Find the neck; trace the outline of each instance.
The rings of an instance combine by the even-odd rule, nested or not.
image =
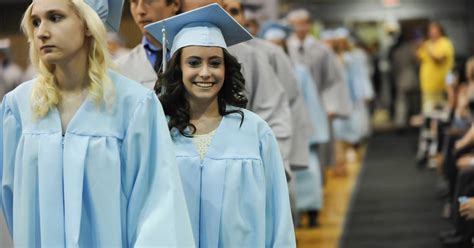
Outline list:
[[[302,42],[304,42],[304,40],[305,40],[307,35],[305,34],[306,35],[301,34],[297,34],[297,38]]]
[[[89,81],[89,77],[87,74],[87,49],[82,49],[84,50],[79,51],[77,55],[73,58],[64,63],[58,64],[56,66],[54,73],[58,86],[61,91],[71,91],[69,92],[77,91],[81,91],[88,87]]]
[[[438,37],[434,37],[430,39],[432,42],[435,42],[441,38],[441,36],[436,36]]]
[[[190,104],[190,119],[193,120],[198,120],[202,118],[207,118],[220,117],[220,116],[217,97],[216,98],[210,101],[203,102],[205,101],[192,100],[188,99],[188,100]]]

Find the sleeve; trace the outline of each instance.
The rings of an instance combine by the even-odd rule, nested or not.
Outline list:
[[[369,67],[368,68],[369,63],[369,59],[366,53],[362,51],[361,52],[361,58],[362,64],[361,62],[359,66],[361,70],[361,75],[363,79],[362,83],[363,85],[363,94],[365,99],[368,100],[372,100],[375,96],[375,94],[370,76]]]
[[[2,138],[0,153],[2,163],[0,165],[0,208],[1,208],[8,228],[11,235],[13,230],[13,192],[14,170],[16,151],[21,135],[21,127],[20,123],[14,115],[11,108],[7,104],[7,97],[4,97],[1,106],[0,113],[0,117],[2,121],[2,128],[0,128],[0,135]]]
[[[292,220],[288,188],[285,176],[283,163],[275,137],[269,129],[260,139],[260,146],[263,165],[265,170],[266,186],[266,204],[265,208],[266,230],[266,247],[296,247],[295,234]]]
[[[305,69],[301,69],[301,81],[302,91],[306,102],[309,107],[309,115],[311,122],[314,131],[310,138],[310,144],[319,143],[326,143],[329,139],[329,129],[327,117],[322,106],[319,96],[317,86],[312,77],[310,73]]]
[[[289,157],[289,161],[292,169],[302,169],[307,168],[309,159],[309,150],[305,148],[309,142],[309,138],[313,132],[308,115],[308,109],[306,108],[302,94],[299,88],[295,70],[289,58],[280,47],[276,47],[274,53],[275,68],[274,69],[279,80],[281,82],[289,101],[289,105],[292,119],[292,128],[291,147]]]
[[[453,45],[450,40],[446,38],[442,44],[441,55],[450,58],[454,56],[454,49]]]
[[[166,121],[161,105],[153,92],[149,92],[146,98],[136,109],[130,121],[122,147],[123,158],[125,162],[124,183],[128,200],[127,217],[127,238],[129,247],[195,247],[188,213],[174,152],[174,146],[171,140]]]

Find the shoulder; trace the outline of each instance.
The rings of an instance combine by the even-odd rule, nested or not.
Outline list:
[[[18,86],[13,90],[6,94],[3,99],[2,104],[7,111],[11,111],[17,120],[21,120],[20,116],[24,115],[27,116],[31,116],[31,110],[30,99],[32,88],[36,80],[37,79],[33,79],[23,83]]]
[[[36,78],[31,80],[30,80],[20,84],[16,88],[5,95],[4,100],[11,104],[11,103],[21,101],[19,102],[28,101],[29,103],[29,100],[31,93],[32,88],[36,80]]]
[[[242,123],[242,125],[240,129],[246,130],[253,135],[257,135],[257,137],[260,137],[271,131],[271,129],[267,122],[255,113],[247,109],[231,107],[232,109],[239,110],[243,113],[244,119]],[[231,118],[235,123],[236,124],[240,125],[241,121],[241,115],[237,113],[233,113],[228,116],[228,118]]]
[[[116,97],[119,104],[131,106],[135,106],[156,94],[154,92],[144,87],[137,82],[113,70],[109,70],[109,75],[115,87],[116,91]]]
[[[120,66],[121,66],[128,63],[126,62],[136,59],[137,57],[141,57],[141,53],[145,52],[144,51],[143,45],[139,44],[136,46],[127,53],[117,59],[115,62]]]
[[[450,49],[453,49],[453,45],[450,39],[446,37],[444,37],[440,39],[442,46]]]

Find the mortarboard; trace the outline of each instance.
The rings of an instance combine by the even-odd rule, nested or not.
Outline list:
[[[341,28],[337,28],[334,32],[335,37],[334,38],[338,39],[342,39],[350,37],[349,36],[349,30],[343,27],[339,27]]]
[[[320,32],[320,39],[324,41],[332,40],[336,38],[336,34],[334,30],[327,29]]]
[[[252,39],[252,35],[233,18],[218,4],[212,4],[189,11],[145,26],[145,30],[164,45],[163,46],[170,50],[170,58],[179,49],[188,46],[214,46],[221,47],[225,49],[230,46]],[[163,68],[166,69],[166,48],[163,51]]]
[[[262,27],[260,32],[259,33],[259,37],[264,38],[262,39],[269,40],[278,39],[280,40],[287,39],[291,33],[293,31],[291,27],[282,23],[276,22],[266,22]]]
[[[106,25],[108,29],[117,32],[119,31],[120,23],[122,15],[124,0],[83,0],[91,7],[92,7]]]

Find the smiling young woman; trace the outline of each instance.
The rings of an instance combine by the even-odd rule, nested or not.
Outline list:
[[[255,114],[245,109],[248,100],[245,95],[244,80],[238,60],[227,52],[227,47],[251,39],[251,35],[243,28],[216,3],[150,25],[145,27],[157,40],[161,40],[163,26],[168,37],[171,60],[156,85],[156,91],[159,96],[169,120],[168,124],[175,147],[178,166],[180,173],[194,236],[197,247],[296,247],[290,208],[288,191],[282,158],[274,135],[268,124]]]

